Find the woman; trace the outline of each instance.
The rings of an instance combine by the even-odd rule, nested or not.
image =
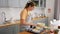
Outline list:
[[[25,30],[26,26],[31,26],[29,25],[36,26],[36,24],[34,24],[30,21],[29,23],[28,20],[31,20],[31,17],[29,17],[30,13],[34,8],[35,4],[32,2],[28,2],[30,3],[27,3],[25,7],[22,11],[20,17],[21,17],[21,21],[20,30],[23,31]],[[24,28],[24,29],[23,30],[23,28]]]

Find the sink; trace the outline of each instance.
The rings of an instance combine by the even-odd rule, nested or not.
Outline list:
[[[10,21],[5,21],[5,23],[3,24],[12,23]]]

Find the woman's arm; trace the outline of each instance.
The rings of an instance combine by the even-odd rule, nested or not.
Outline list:
[[[26,25],[31,25],[36,26],[36,24],[26,22],[24,19],[21,19],[21,24]]]

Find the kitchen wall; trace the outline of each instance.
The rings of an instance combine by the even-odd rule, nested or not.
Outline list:
[[[9,7],[11,8],[0,8],[0,11],[4,11],[6,13],[6,17],[8,21],[11,17],[14,19],[18,19],[16,20],[20,19],[20,13],[23,8],[13,8]],[[45,13],[47,17],[49,14],[49,19],[52,19],[54,16],[54,0],[46,0],[46,6]],[[37,10],[37,8],[32,12],[35,13],[33,12],[42,13],[42,12],[39,7]],[[48,13],[48,8],[51,8],[51,13]]]

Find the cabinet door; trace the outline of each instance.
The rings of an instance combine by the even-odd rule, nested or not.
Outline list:
[[[8,7],[8,0],[0,0],[0,8],[4,8]]]
[[[20,29],[18,24],[14,25],[8,26],[1,28],[0,29],[0,34],[18,34],[19,33],[19,29]]]
[[[13,29],[14,26],[11,26],[7,27],[7,28],[6,32],[7,30],[7,34],[13,34],[14,30],[13,31],[14,27]]]
[[[0,28],[0,34],[7,34],[7,30],[6,32],[7,28],[6,27],[4,28]]]
[[[18,25],[13,25],[13,34],[18,34],[20,31],[20,27],[19,26],[21,25],[16,24]]]
[[[16,7],[16,8],[20,7],[20,8],[25,6],[25,5],[28,0],[8,0],[8,3],[9,7]]]
[[[19,1],[20,5],[21,8],[25,7],[26,3],[30,0],[21,0]]]
[[[8,3],[9,7],[20,7],[19,4],[19,0],[8,0]]]
[[[9,30],[7,30],[7,34],[18,34],[19,33],[19,29],[20,29],[18,24],[14,25],[12,25],[6,28]]]
[[[8,27],[0,28],[0,34],[13,34],[13,26],[6,26]]]

